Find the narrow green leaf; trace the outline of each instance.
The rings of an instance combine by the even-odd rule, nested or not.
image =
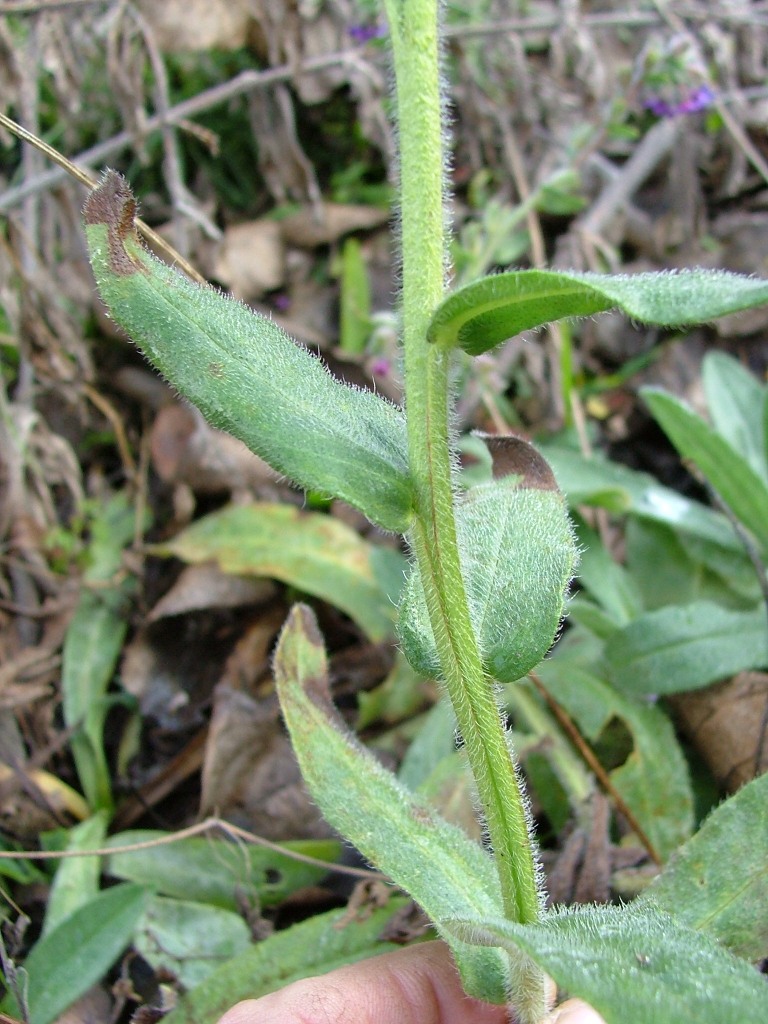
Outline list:
[[[67,917],[98,894],[101,869],[101,860],[100,856],[86,857],[63,858],[58,864],[47,902],[42,936],[46,936]],[[99,848],[104,840],[107,823],[106,813],[96,814],[69,830],[66,850],[77,851]]]
[[[641,612],[642,606],[635,580],[628,571],[613,558],[601,541],[597,533],[586,526],[580,519],[577,523],[577,537],[580,549],[579,574],[579,582],[596,600],[617,626],[625,625]]]
[[[434,771],[439,763],[456,751],[456,718],[448,698],[443,697],[423,716],[419,730],[409,746],[402,760],[398,773],[398,778],[410,791],[416,791]]]
[[[750,465],[748,461],[721,436],[683,403],[660,389],[645,388],[640,391],[651,411],[682,457],[694,463],[737,518],[751,531],[763,547],[768,551],[768,484]]]
[[[676,326],[707,321],[768,302],[768,283],[730,273],[697,269],[672,273],[649,273],[630,275],[569,274],[537,270],[516,271],[483,278],[453,292],[438,306],[429,326],[429,340],[444,347],[459,347],[476,356],[522,332],[566,317],[591,315],[617,307],[636,320],[663,326]]]
[[[327,873],[327,869],[307,864],[271,850],[237,844],[214,838],[190,838],[144,849],[119,853],[120,847],[168,837],[169,833],[150,830],[135,830],[120,833],[110,838],[107,845],[114,850],[106,861],[105,870],[111,876],[143,884],[162,894],[208,904],[230,910],[241,910],[244,902],[254,906],[271,906],[279,903],[300,888],[316,883]],[[283,844],[288,851],[333,863],[340,854],[341,844],[334,840],[291,841]]]
[[[524,926],[500,919],[488,922],[480,929],[475,921],[453,925],[459,937],[525,952],[564,990],[585,1000],[601,1014],[607,1024],[744,1024],[764,1020],[768,1003],[768,982],[748,964],[732,956],[710,937],[689,928],[674,917],[649,907],[595,907],[549,913],[540,924]]]
[[[282,709],[305,780],[327,820],[381,870],[412,895],[440,929],[442,920],[459,916],[500,915],[502,904],[498,878],[491,858],[458,829],[441,819],[430,806],[406,790],[348,731],[330,702],[325,651],[312,612],[306,606],[294,606],[281,636],[275,656],[274,671]],[[449,937],[466,990],[475,997],[504,1003],[508,981],[506,962],[498,951],[481,950]]]
[[[240,1000],[259,997],[302,978],[326,973],[343,965],[394,950],[396,945],[382,940],[381,935],[392,915],[403,908],[406,900],[394,897],[387,906],[350,920],[347,910],[336,910],[315,916],[290,928],[277,932],[234,958],[189,992],[181,996],[176,1008],[163,1018],[165,1024],[211,1024]]]
[[[632,734],[633,748],[626,761],[611,773],[611,780],[630,808],[662,858],[666,860],[690,835],[693,828],[693,799],[686,762],[669,720],[659,708],[639,702],[619,692],[592,671],[578,665],[569,657],[567,649],[540,665],[537,673],[548,690],[575,720],[591,742],[597,741],[611,720],[618,718]]]
[[[358,695],[358,705],[359,713],[355,727],[359,732],[374,723],[392,725],[411,719],[423,708],[425,699],[429,699],[430,684],[416,673],[401,651],[397,650],[392,668],[386,677],[379,685],[368,691],[361,691]]]
[[[714,810],[699,830],[673,857],[664,871],[637,901],[673,913],[689,926],[708,932],[738,956],[755,961],[765,957],[768,946],[768,773],[748,783],[737,793]]]
[[[668,528],[674,539],[670,542],[677,546],[682,545],[691,560],[706,566],[735,593],[748,600],[755,600],[758,596],[754,569],[744,550],[743,545],[725,516],[660,484],[652,477],[598,457],[586,458],[575,450],[553,446],[544,446],[543,450],[571,506],[597,505],[617,514],[628,514],[647,524],[658,524]],[[655,592],[663,593],[666,581],[657,573]]]
[[[543,658],[552,644],[562,619],[565,594],[577,561],[577,550],[564,500],[545,461],[531,445],[516,438],[498,438],[495,444],[516,443],[503,454],[511,464],[497,466],[498,480],[471,488],[456,509],[456,528],[470,612],[486,670],[491,677],[506,683],[520,678]],[[406,584],[399,613],[398,632],[405,653],[412,665],[425,675],[440,679],[441,671],[420,576],[414,568]]]
[[[115,320],[125,329],[159,371],[214,424],[241,439],[272,466],[304,488],[343,498],[381,526],[402,533],[412,517],[412,487],[407,463],[405,418],[400,410],[373,393],[355,389],[334,379],[319,360],[295,343],[271,321],[211,288],[197,286],[144,250],[134,228],[135,201],[126,182],[111,170],[89,197],[84,210],[90,257],[100,293]]]
[[[148,892],[141,886],[126,884],[107,890],[79,908],[35,945],[23,965],[29,977],[28,998],[31,1024],[49,1024],[106,974],[130,941],[145,904]]]
[[[400,552],[371,545],[337,518],[275,503],[255,503],[228,507],[201,519],[169,541],[154,548],[155,552],[177,557],[188,563],[215,561],[224,572],[242,575],[269,576],[329,602],[347,613],[373,640],[380,641],[392,634],[396,600],[406,564]]]
[[[113,582],[121,566],[123,548],[133,536],[135,523],[134,513],[125,495],[119,494],[108,501],[93,522],[91,543],[88,552],[89,565],[84,575],[84,587],[64,641],[62,673],[62,703],[65,723],[73,732],[70,744],[84,794],[92,809],[112,810],[110,772],[104,751],[103,730],[107,708],[106,691],[113,676],[128,625],[127,607],[136,583],[132,577]]]
[[[745,458],[752,468],[764,481],[768,481],[768,459],[764,429],[765,410],[768,404],[768,389],[747,369],[735,359],[721,352],[709,352],[703,361],[702,380],[710,416],[715,428],[736,451]]]
[[[251,943],[250,931],[242,914],[190,901],[156,896],[150,899],[137,925],[134,940],[134,947],[154,969],[171,972],[187,990],[201,983],[219,967],[246,951]]]
[[[366,265],[358,238],[351,237],[346,239],[343,246],[341,260],[342,264],[340,286],[340,348],[345,352],[352,354],[360,354],[364,352],[371,330],[370,287]]]
[[[700,600],[709,600],[722,604],[732,603],[737,593],[747,605],[759,599],[759,589],[753,566],[744,559],[743,552],[730,554],[722,548],[708,545],[702,550],[698,542],[663,524],[638,517],[630,517],[625,529],[625,549],[626,567],[642,599],[643,607],[632,617],[638,617],[643,610],[650,611],[671,604],[685,605]]]
[[[638,694],[668,694],[699,688],[743,670],[763,668],[768,664],[768,632],[764,606],[760,605],[749,611],[733,611],[708,601],[699,601],[683,606],[668,606],[646,613],[612,636],[606,646],[606,659],[610,676],[624,692]]]
[[[610,511],[630,513],[649,520],[666,524],[681,533],[737,554],[746,561],[741,543],[724,516],[703,505],[659,484],[653,477],[597,457],[587,458],[575,450],[554,446],[542,446],[542,451],[553,469],[559,485],[572,505],[587,504],[603,504],[601,498],[607,495],[611,497]]]

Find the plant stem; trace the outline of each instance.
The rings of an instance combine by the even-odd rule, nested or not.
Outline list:
[[[411,541],[423,583],[430,620],[448,693],[452,702],[476,784],[497,865],[505,911],[509,918],[523,923],[538,920],[540,908],[533,845],[529,835],[524,800],[495,699],[492,681],[485,674],[469,611],[457,544],[449,428],[449,384],[450,354],[426,341],[426,327],[444,292],[445,256],[444,174],[436,0],[386,0],[394,56],[400,151],[400,171],[403,335],[410,467],[416,491],[416,514]]]

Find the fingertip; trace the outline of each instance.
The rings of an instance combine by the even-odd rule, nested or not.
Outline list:
[[[548,1020],[548,1024],[605,1024],[603,1018],[591,1007],[579,999],[570,999],[554,1009]],[[231,1022],[231,1024],[237,1024],[237,1022]]]

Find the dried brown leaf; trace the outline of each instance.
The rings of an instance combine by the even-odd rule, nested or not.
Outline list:
[[[765,734],[768,723],[768,672],[743,672],[726,681],[702,690],[683,694],[670,699],[679,723],[725,791],[734,792],[747,781],[768,770],[768,739]]]

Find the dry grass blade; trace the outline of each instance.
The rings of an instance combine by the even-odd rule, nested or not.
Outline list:
[[[0,124],[23,141],[33,146],[62,168],[76,180],[91,190],[97,186],[98,182],[58,151],[36,135],[28,131],[12,119],[0,112]],[[170,244],[139,218],[136,218],[136,224],[143,236],[168,257],[169,260],[181,269],[192,279],[200,283],[205,283],[205,279]]]

